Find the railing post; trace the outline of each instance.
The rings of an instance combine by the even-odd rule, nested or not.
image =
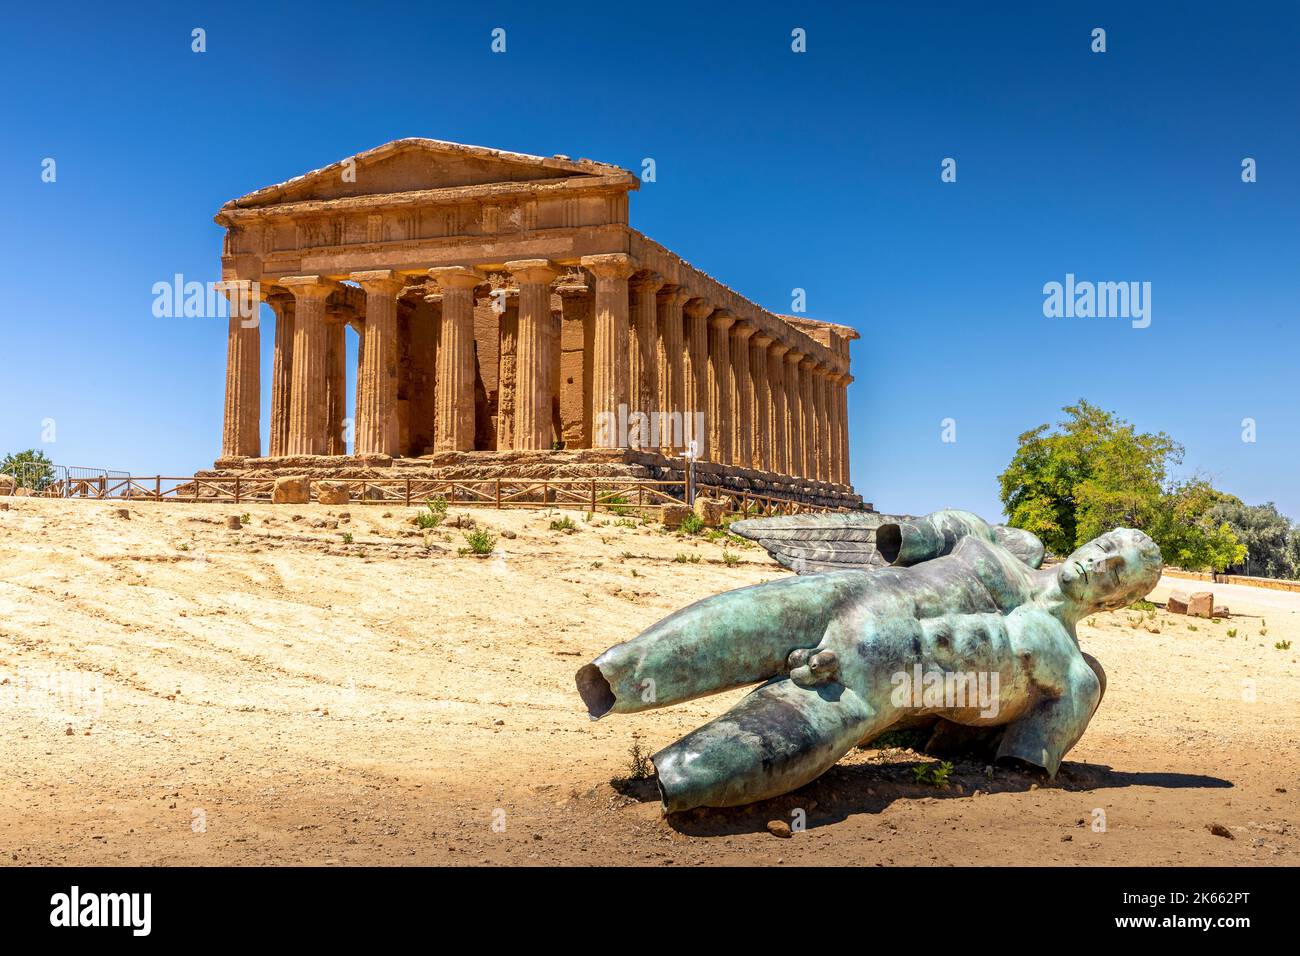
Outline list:
[[[597,499],[596,480],[592,479],[590,483],[590,510],[594,515],[597,505]]]
[[[234,493],[235,503],[240,503],[241,499],[241,477],[236,474],[235,481],[235,491]]]
[[[155,495],[154,493],[155,500],[161,501],[161,475],[155,477]]]
[[[405,490],[404,497],[406,506],[409,507],[411,503],[411,479],[408,475],[405,479]]]
[[[499,511],[502,507],[501,486],[501,479],[499,476],[495,481],[495,491],[496,507]]]

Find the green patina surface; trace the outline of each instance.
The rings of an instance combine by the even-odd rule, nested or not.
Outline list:
[[[1041,570],[1042,546],[1021,531],[993,528],[969,513],[948,511],[909,521],[880,523],[872,529],[876,544],[864,568],[813,573],[715,595],[676,612],[629,641],[613,647],[577,673],[578,688],[593,717],[666,706],[735,687],[762,683],[730,710],[656,754],[653,759],[666,810],[738,805],[788,792],[816,778],[855,745],[901,723],[931,722],[935,746],[984,747],[998,758],[1024,761],[1054,773],[1086,727],[1104,691],[1104,673],[1078,646],[1074,624],[1089,613],[1126,605],[1148,593],[1160,576],[1160,551],[1143,533],[1121,528],[1086,544],[1055,569]],[[835,551],[834,535],[821,528],[817,547]],[[863,528],[852,524],[848,531],[859,555]],[[884,552],[897,566],[877,568]]]

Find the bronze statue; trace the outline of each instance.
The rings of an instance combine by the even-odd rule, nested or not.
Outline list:
[[[661,707],[751,683],[764,682],[728,711],[653,756],[665,811],[740,805],[788,792],[820,776],[852,747],[904,722],[931,721],[935,746],[980,743],[995,749],[997,759],[1035,765],[1053,776],[1088,724],[1105,690],[1104,671],[1078,647],[1074,624],[1089,613],[1125,606],[1149,593],[1161,574],[1159,548],[1140,530],[1116,529],[1081,547],[1055,568],[1038,570],[1043,548],[1023,532],[999,531],[969,513],[946,511],[913,521],[878,523],[869,548],[844,548],[833,533],[821,535],[817,547],[831,555],[859,554],[846,570],[816,572],[714,595],[676,612],[633,639],[608,650],[577,673],[577,686],[591,717]],[[845,516],[825,516],[823,529],[845,523]],[[755,537],[762,522],[749,522]]]

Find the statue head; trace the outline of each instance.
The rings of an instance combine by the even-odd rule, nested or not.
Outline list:
[[[1159,548],[1149,536],[1139,530],[1120,528],[1102,535],[1075,550],[1057,570],[1057,581],[1062,593],[1086,613],[1123,607],[1147,595],[1159,580],[1162,567],[1162,557]]]

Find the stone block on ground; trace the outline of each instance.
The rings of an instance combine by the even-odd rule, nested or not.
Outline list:
[[[1166,605],[1166,609],[1169,613],[1180,614],[1187,614],[1189,598],[1185,592],[1174,591],[1170,593]]]
[[[692,514],[692,509],[685,505],[667,504],[662,507],[662,522],[667,528],[674,529],[680,527],[682,523],[688,515]]]
[[[722,498],[716,498],[704,496],[700,496],[695,499],[694,506],[695,513],[701,520],[706,527],[719,527],[727,510],[727,500]]]
[[[1209,619],[1213,616],[1213,592],[1202,591],[1191,594],[1187,607],[1188,615]]]
[[[0,474],[0,495],[13,495],[16,487],[16,479],[12,476],[5,474]]]
[[[348,504],[351,499],[351,493],[347,482],[322,480],[316,483],[318,503],[330,505]]]
[[[272,499],[273,503],[282,504],[305,504],[310,502],[310,479],[305,476],[287,476],[276,479],[273,490]]]
[[[1223,618],[1225,619],[1230,617],[1230,611],[1227,606],[1215,605],[1213,609],[1213,618]]]

